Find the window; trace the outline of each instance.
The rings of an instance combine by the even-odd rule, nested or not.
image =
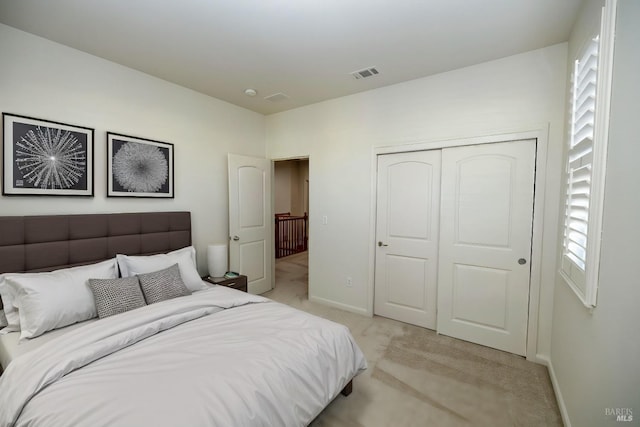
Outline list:
[[[613,37],[606,36],[613,33],[613,20],[615,7],[604,8],[601,30],[602,40],[599,35],[590,40],[574,63],[571,80],[571,110],[568,137],[568,146],[566,166],[566,191],[562,253],[561,274],[586,307],[594,307],[596,303],[601,229],[608,126],[608,118],[611,83],[610,79],[613,47]]]
[[[572,105],[567,162],[567,189],[565,209],[563,271],[572,284],[578,287],[582,294],[586,296],[585,281],[585,274],[589,218],[589,209],[593,156],[593,147],[596,95],[597,69],[599,40],[597,36],[590,42],[581,58],[575,61],[572,82]]]

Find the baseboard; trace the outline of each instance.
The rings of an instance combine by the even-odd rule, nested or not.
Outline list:
[[[370,317],[366,309],[359,307],[349,305],[322,298],[315,296],[309,296],[309,300],[315,302],[343,310]]]
[[[571,424],[567,409],[562,395],[552,362],[548,357],[538,355],[537,360],[548,368],[548,370],[561,415],[563,422],[565,427],[571,427]]]

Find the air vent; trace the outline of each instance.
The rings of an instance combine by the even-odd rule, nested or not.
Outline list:
[[[374,67],[371,67],[360,70],[349,73],[356,79],[362,79],[372,77],[379,74],[379,71]]]
[[[277,93],[264,97],[265,100],[276,103],[284,101],[289,99],[289,97],[283,93]]]

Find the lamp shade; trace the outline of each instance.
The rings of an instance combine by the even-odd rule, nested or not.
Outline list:
[[[227,244],[213,244],[207,246],[207,253],[208,269],[210,277],[222,277],[227,272],[228,258]]]

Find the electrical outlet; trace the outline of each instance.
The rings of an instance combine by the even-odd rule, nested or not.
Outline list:
[[[322,218],[322,223],[323,225],[327,225],[328,223],[328,219],[327,215],[324,215]]]
[[[346,280],[346,286],[348,287],[352,287],[353,284],[352,279],[351,277],[347,277]]]

